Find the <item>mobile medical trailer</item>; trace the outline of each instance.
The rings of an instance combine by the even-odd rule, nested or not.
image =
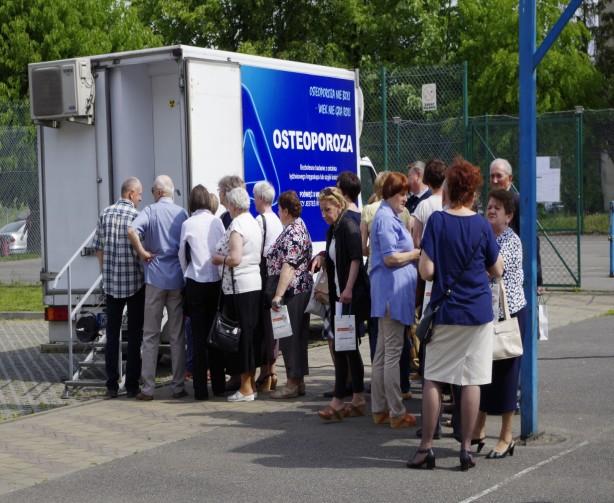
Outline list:
[[[296,190],[304,206],[303,215],[316,246],[325,239],[325,225],[319,213],[317,194],[323,187],[334,184],[338,173],[345,170],[358,171],[362,101],[357,72],[335,68],[179,45],[42,63],[29,64],[31,115],[38,126],[39,176],[41,204],[42,278],[50,342],[67,341],[72,328],[68,329],[69,308],[84,302],[83,308],[100,304],[103,299],[98,264],[90,244],[100,211],[119,197],[122,180],[135,175],[144,183],[143,206],[154,202],[148,188],[157,174],[168,174],[176,186],[175,202],[186,207],[190,189],[199,183],[214,191],[221,176],[235,174],[245,178],[250,194],[253,183],[265,179],[273,184],[277,194],[289,189]]]

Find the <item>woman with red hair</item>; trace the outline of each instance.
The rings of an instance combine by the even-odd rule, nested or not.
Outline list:
[[[423,427],[420,447],[407,465],[411,468],[434,468],[435,456],[431,448],[440,408],[442,383],[461,386],[461,438],[460,467],[464,472],[475,465],[471,452],[472,435],[478,414],[480,399],[480,385],[491,383],[493,340],[493,314],[489,276],[500,277],[503,272],[503,263],[493,230],[486,219],[472,210],[476,195],[483,182],[479,169],[463,159],[457,157],[447,171],[446,180],[449,205],[445,211],[434,212],[427,223],[422,242],[422,251],[419,263],[419,272],[423,279],[433,282],[430,304],[439,308],[435,315],[432,338],[426,346],[422,409]]]

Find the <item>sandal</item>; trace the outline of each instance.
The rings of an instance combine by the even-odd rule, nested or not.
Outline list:
[[[386,424],[390,423],[390,418],[388,410],[383,412],[376,412],[372,413],[373,422],[377,425]]]
[[[345,404],[344,409],[344,417],[361,417],[365,416],[366,408],[366,403],[361,403],[363,404],[356,405],[350,402]]]
[[[319,416],[323,421],[330,422],[339,422],[343,421],[345,408],[340,410],[335,409],[330,405],[325,408],[317,412]]]
[[[274,373],[264,375],[260,375],[255,382],[257,391],[262,392],[267,392],[275,390],[277,386],[277,375]]]
[[[390,417],[390,424],[391,428],[402,428],[415,427],[417,424],[416,417],[409,413],[407,413],[401,416]]]

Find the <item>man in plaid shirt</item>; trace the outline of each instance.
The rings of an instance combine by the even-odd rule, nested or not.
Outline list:
[[[142,185],[138,178],[130,177],[123,182],[121,189],[121,198],[114,204],[104,209],[99,218],[94,244],[103,275],[103,286],[106,296],[107,316],[105,361],[107,397],[116,398],[118,394],[119,366],[119,349],[123,309],[127,304],[128,318],[128,348],[125,386],[128,397],[136,397],[140,390],[139,381],[141,370],[141,358],[140,351],[142,336],[144,305],[144,283],[142,266],[128,239],[127,227],[138,215],[136,208],[142,199]]]

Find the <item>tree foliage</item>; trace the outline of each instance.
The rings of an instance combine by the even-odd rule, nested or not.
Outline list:
[[[437,65],[469,61],[471,114],[518,113],[518,0],[145,0],[3,0],[0,4],[0,96],[15,98],[27,95],[27,63],[158,45],[187,44],[364,70],[374,69],[384,65],[390,68]],[[612,76],[612,51],[602,43],[596,66],[587,53],[592,36],[585,24],[591,13],[583,12],[567,26],[538,69],[538,110],[571,109],[574,105],[595,106],[604,105],[604,74]],[[557,0],[538,0],[538,41],[542,39],[559,16],[564,3]],[[608,37],[607,29],[595,36]],[[606,0],[598,0],[598,5],[605,5]]]
[[[516,114],[518,110],[518,0],[458,0],[460,32],[456,61],[468,60],[469,71],[470,105],[472,114]],[[603,77],[590,59],[587,50],[591,35],[583,20],[574,19],[564,29],[539,66],[537,72],[538,112],[572,109],[575,105],[598,106],[602,104],[601,89],[603,85]],[[538,0],[537,40],[539,45],[561,14],[561,3],[555,0]]]
[[[0,97],[13,99],[27,95],[27,67],[28,63],[139,48],[163,44],[162,38],[154,35],[148,27],[139,20],[134,9],[130,7],[128,1],[120,0],[1,0],[0,5]]]

